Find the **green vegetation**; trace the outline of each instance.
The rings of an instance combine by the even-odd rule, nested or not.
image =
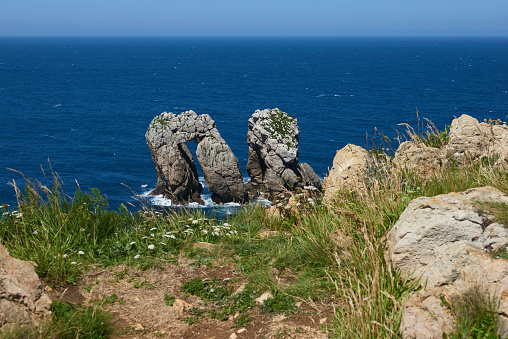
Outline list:
[[[296,118],[278,109],[271,109],[269,116],[265,118],[261,118],[262,126],[268,131],[275,137],[280,140],[285,140],[289,143],[287,145],[288,149],[293,146],[297,143],[297,139],[293,134],[293,123],[296,122]]]
[[[40,329],[36,329],[30,326],[6,331],[0,334],[0,338],[5,339],[29,338],[52,339],[73,339],[77,338],[90,339],[94,339],[109,338],[113,333],[114,329],[111,324],[112,316],[106,312],[99,306],[90,306],[74,305],[68,302],[54,302],[52,308],[52,321],[42,325]]]
[[[447,335],[443,333],[443,337],[453,339],[468,338],[481,339],[479,338],[491,339],[498,338],[497,329],[497,307],[496,298],[488,294],[479,286],[473,286],[462,294],[453,299],[450,306],[453,315],[455,319],[455,328],[453,332]]]
[[[228,279],[196,277],[181,286],[182,295],[199,297],[205,306],[187,311],[187,323],[196,323],[205,316],[223,320],[236,316],[233,327],[247,327],[256,309],[274,314],[279,313],[293,314],[297,309],[297,301],[330,305],[335,315],[329,330],[333,338],[398,338],[401,316],[407,296],[418,288],[418,282],[404,279],[385,262],[383,237],[394,224],[412,199],[489,185],[508,193],[508,171],[488,161],[449,166],[426,180],[408,171],[375,177],[377,184],[365,197],[351,192],[339,192],[333,201],[325,205],[315,197],[308,197],[299,191],[285,194],[277,200],[280,217],[270,217],[262,206],[252,206],[225,221],[214,220],[193,212],[177,213],[146,208],[133,214],[123,204],[117,212],[110,209],[105,198],[96,189],[85,193],[78,188],[72,195],[66,194],[57,175],[51,189],[39,183],[26,180],[24,191],[14,184],[19,203],[15,208],[1,207],[0,242],[15,257],[36,262],[38,274],[52,287],[80,284],[80,278],[87,269],[126,265],[114,274],[117,281],[127,277],[131,268],[137,270],[160,267],[162,263],[178,264],[180,256],[192,259],[194,266],[229,267],[239,274],[237,278]],[[89,306],[56,304],[53,320],[41,330],[49,338],[66,337],[65,331],[75,331],[69,337],[87,338],[86,333],[93,331],[107,337],[110,332],[107,308],[122,301],[115,294]],[[479,333],[484,337],[495,334],[494,321],[486,315],[493,315],[493,299],[480,299],[481,293],[473,291],[466,298],[477,298],[479,305],[485,305],[487,311],[469,318],[481,320],[459,328],[450,338]],[[432,131],[428,133],[416,133],[426,144],[438,146],[447,141],[447,132]],[[498,221],[506,221],[506,205],[480,206]],[[155,283],[136,277],[128,281],[136,288],[153,288]],[[461,300],[449,301],[457,319],[463,319]],[[256,304],[255,299],[268,290],[273,296],[261,307]],[[171,307],[177,298],[166,294],[161,302]],[[211,243],[211,248],[193,248],[197,242]],[[281,122],[279,132],[284,135],[287,122]],[[385,166],[384,158],[380,157],[379,166]],[[290,198],[300,205],[290,205]],[[67,310],[59,314],[59,308]]]

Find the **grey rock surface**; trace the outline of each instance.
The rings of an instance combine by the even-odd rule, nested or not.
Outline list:
[[[4,328],[28,325],[40,325],[44,318],[51,315],[50,309],[52,304],[50,299],[44,292],[42,283],[35,271],[34,266],[30,263],[11,257],[5,247],[0,244],[0,333]]]
[[[197,156],[203,171],[207,185],[213,194],[212,199],[218,202],[243,201],[246,195],[242,176],[239,168],[237,159],[218,131],[213,120],[206,114],[198,115],[193,111],[187,111],[178,115],[165,112],[153,119],[145,135],[156,169],[158,177],[157,182],[157,187],[151,194],[163,194],[176,202],[187,202],[197,199],[195,195],[200,193],[202,189],[198,179],[198,172],[192,156],[185,143],[192,142],[198,143]]]
[[[247,171],[251,179],[247,186],[250,197],[254,197],[263,191],[271,197],[287,189],[291,189],[299,184],[320,187],[322,183],[308,164],[298,164],[298,137],[299,131],[297,123],[297,119],[276,108],[256,111],[249,120],[247,139],[249,150],[247,166]]]
[[[431,197],[421,197],[412,201],[386,236],[386,261],[399,269],[403,278],[419,278],[424,288],[410,296],[404,312],[401,329],[404,338],[441,338],[443,332],[449,332],[453,324],[453,320],[440,299],[441,295],[448,300],[474,286],[479,285],[492,295],[499,297],[500,333],[501,337],[507,337],[508,331],[508,260],[494,258],[487,252],[508,248],[508,232],[506,226],[495,222],[492,216],[482,210],[482,202],[508,203],[508,197],[500,191],[491,187],[469,189],[460,193],[453,193]]]

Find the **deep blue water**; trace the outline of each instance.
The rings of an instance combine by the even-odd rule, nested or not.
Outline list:
[[[480,119],[490,118],[506,120],[508,113],[508,38],[0,38],[0,202],[14,203],[14,192],[8,181],[24,182],[20,175],[6,168],[16,169],[35,179],[43,180],[41,164],[48,174],[48,158],[72,194],[76,179],[83,188],[96,187],[107,195],[112,206],[131,200],[132,192],[121,183],[141,193],[155,186],[156,174],[144,136],[151,119],[164,111],[181,112],[191,109],[200,114],[209,114],[215,121],[219,131],[235,153],[244,174],[248,150],[246,136],[248,119],[255,110],[277,107],[297,118],[300,129],[300,161],[309,163],[321,177],[328,171],[336,151],[348,143],[366,146],[366,133],[373,137],[375,127],[391,137],[397,136],[393,128],[404,129],[396,124],[406,122],[417,127],[416,109],[421,117],[430,118],[440,129],[465,112]]]

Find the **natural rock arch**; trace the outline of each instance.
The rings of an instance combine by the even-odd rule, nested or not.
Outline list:
[[[212,198],[215,202],[229,202],[234,201],[241,202],[245,200],[246,194],[242,175],[238,166],[238,161],[228,145],[220,135],[213,121],[208,114],[198,115],[191,110],[177,115],[165,112],[153,119],[145,135],[158,174],[157,187],[151,194],[155,195],[162,194],[178,202],[186,202],[197,198],[202,189],[201,185],[198,180],[198,174],[196,165],[186,143],[193,141],[197,143],[196,155],[201,166],[209,190],[213,193]]]

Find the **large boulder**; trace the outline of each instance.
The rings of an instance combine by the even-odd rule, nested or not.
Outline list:
[[[423,143],[416,143],[412,141],[405,141],[399,145],[393,160],[394,165],[401,170],[414,172],[413,173],[417,176],[424,178],[428,178],[430,177],[444,167],[448,162],[444,152],[437,148],[427,146]]]
[[[500,160],[508,161],[508,126],[495,121],[490,123],[484,122],[481,123],[476,119],[468,115],[463,115],[453,120],[451,126],[449,134],[449,141],[447,147],[450,153],[460,155],[461,153],[474,160],[484,157],[490,157],[495,155],[499,156]]]
[[[38,326],[42,323],[43,319],[51,314],[50,309],[52,304],[50,299],[44,292],[42,283],[35,271],[33,265],[27,262],[11,257],[5,247],[0,244],[0,332],[9,327],[21,327],[27,325]]]
[[[448,301],[473,287],[479,286],[491,295],[499,298],[499,329],[501,337],[508,337],[508,260],[494,258],[487,252],[508,248],[508,231],[504,225],[494,222],[493,217],[486,212],[480,202],[494,202],[508,204],[508,197],[500,191],[491,187],[468,189],[464,192],[446,194],[433,197],[421,197],[412,201],[386,236],[386,259],[388,263],[399,269],[403,278],[419,278],[423,288],[410,296],[403,313],[401,329],[403,338],[441,338],[443,332],[451,332],[454,322],[446,305],[442,301],[443,296]]]
[[[145,135],[156,169],[158,177],[157,182],[157,188],[150,194],[154,195],[163,194],[176,202],[186,202],[195,199],[202,189],[198,179],[198,172],[191,153],[185,144],[192,141],[198,144],[196,155],[201,165],[207,185],[213,194],[212,199],[217,202],[243,201],[247,197],[237,159],[218,131],[213,120],[207,114],[198,115],[193,111],[187,111],[178,115],[165,112],[153,119]]]
[[[249,150],[247,166],[247,171],[251,179],[247,185],[249,196],[253,197],[263,192],[272,197],[286,189],[291,189],[300,184],[321,188],[321,181],[308,164],[298,164],[298,137],[299,131],[297,123],[297,119],[276,108],[256,111],[249,120],[247,139]]]
[[[333,199],[336,195],[338,191],[353,191],[363,195],[367,192],[370,185],[369,183],[372,179],[376,169],[376,162],[373,156],[365,149],[360,146],[349,144],[336,152],[333,162],[332,168],[324,179],[323,188],[325,192],[324,199],[326,200]]]

